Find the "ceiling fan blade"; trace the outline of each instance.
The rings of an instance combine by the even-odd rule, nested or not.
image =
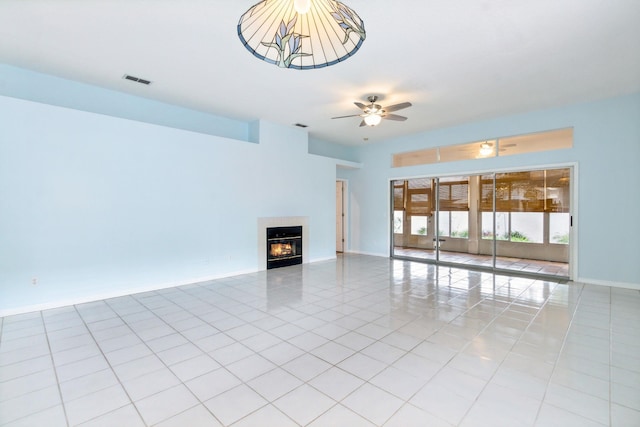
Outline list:
[[[332,117],[332,119],[337,119],[353,117],[357,117],[361,116],[357,114],[355,115],[348,115],[344,116]]]
[[[360,127],[362,127],[367,126],[366,122],[363,120],[362,120],[359,126]]]
[[[407,117],[402,116],[393,114],[386,114],[381,117],[384,119],[386,119],[396,121],[403,121],[407,120]]]
[[[359,102],[354,102],[355,105],[359,108],[363,110],[365,110],[367,107],[368,106]]]
[[[389,112],[397,111],[411,106],[413,105],[409,102],[405,102],[397,104],[386,107],[383,108],[384,111]]]

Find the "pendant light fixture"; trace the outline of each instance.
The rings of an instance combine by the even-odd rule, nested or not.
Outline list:
[[[337,0],[263,0],[252,7],[241,16],[237,28],[239,38],[247,50],[260,59],[283,68],[302,69],[312,69],[330,66],[345,60],[355,54],[361,46],[366,37],[363,20],[353,10]]]

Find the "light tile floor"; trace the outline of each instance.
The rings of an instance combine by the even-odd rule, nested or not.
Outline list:
[[[640,292],[574,283],[563,284],[359,255],[340,255],[337,260],[292,267],[0,319],[0,426],[275,426],[465,426],[640,426]]]

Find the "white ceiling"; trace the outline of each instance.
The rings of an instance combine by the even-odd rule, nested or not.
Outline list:
[[[361,49],[345,62],[321,70],[284,70],[256,59],[239,42],[236,28],[239,18],[256,0],[0,0],[0,62],[244,121],[263,119],[286,125],[304,123],[313,137],[350,145],[369,144],[381,140],[465,122],[630,93],[640,91],[640,0],[408,0],[391,2],[382,0],[343,0],[363,18],[368,35]],[[365,100],[371,94],[380,95],[382,106],[410,100],[414,106],[399,113],[408,117],[406,122],[384,121],[376,128],[359,127],[359,117],[335,120],[330,117],[359,113],[353,102]],[[153,81],[148,87],[122,79],[125,73]]]

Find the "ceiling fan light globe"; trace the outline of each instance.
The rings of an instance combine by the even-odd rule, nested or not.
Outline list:
[[[364,119],[365,123],[369,126],[374,126],[378,125],[381,122],[382,118],[380,115],[376,114],[371,114],[364,117]]]

